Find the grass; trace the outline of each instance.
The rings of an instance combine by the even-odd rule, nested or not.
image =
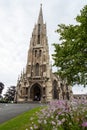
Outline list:
[[[42,107],[37,107],[24,113],[6,122],[0,125],[0,130],[26,130],[27,127],[28,129],[29,130],[29,126],[31,125],[32,121],[30,119],[33,115],[34,117],[34,119],[35,123],[37,119],[36,112],[38,112],[40,110],[41,110]]]

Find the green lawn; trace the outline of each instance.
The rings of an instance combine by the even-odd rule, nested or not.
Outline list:
[[[31,120],[30,119],[34,114],[35,119],[35,123],[37,119],[36,112],[38,112],[41,108],[42,107],[39,107],[35,108],[24,113],[6,122],[0,125],[0,130],[26,130],[27,127],[28,129],[29,130],[29,126],[31,125]]]

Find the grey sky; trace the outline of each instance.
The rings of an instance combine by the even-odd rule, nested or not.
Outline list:
[[[57,30],[57,25],[62,23],[67,24],[76,24],[75,20],[74,18],[79,14],[81,9],[87,4],[87,0],[0,0],[0,81],[4,83],[5,85],[5,91],[6,89],[6,88],[12,85],[16,85],[18,76],[26,65],[27,59],[27,54],[29,46],[29,42],[31,37],[32,31],[34,26],[37,21],[38,16],[41,2],[43,5],[43,12],[44,22],[46,22],[47,26],[47,31],[48,39],[50,54],[50,56],[53,52],[53,48],[52,43],[56,42],[57,44],[59,38],[55,32],[56,28]],[[73,91],[77,93],[81,93],[86,93],[87,91],[85,88],[83,91],[81,89],[77,92],[77,88],[75,89],[74,87]]]

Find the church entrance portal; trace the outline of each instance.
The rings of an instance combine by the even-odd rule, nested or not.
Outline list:
[[[35,84],[31,87],[30,92],[30,98],[34,100],[32,101],[40,101],[41,99],[41,86],[39,84]]]

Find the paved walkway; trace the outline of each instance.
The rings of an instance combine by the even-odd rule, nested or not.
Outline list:
[[[18,115],[24,112],[33,108],[41,105],[42,104],[36,104],[32,103],[26,104],[28,103],[24,104],[0,104],[0,124]]]

